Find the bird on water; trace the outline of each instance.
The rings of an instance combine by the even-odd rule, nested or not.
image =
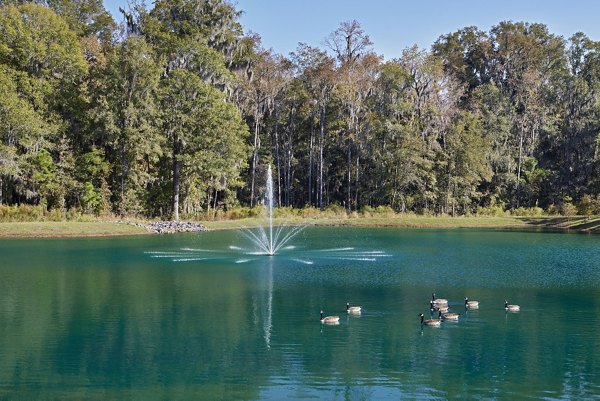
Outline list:
[[[434,293],[432,293],[432,302],[437,305],[447,305],[449,300],[441,298],[436,298],[436,294]]]
[[[515,312],[520,311],[520,306],[515,304],[509,304],[507,300],[505,300],[505,310],[508,311]]]
[[[419,315],[421,319],[421,326],[426,326],[439,327],[441,323],[441,320],[439,319],[429,319],[425,320],[424,317],[423,313],[422,313]]]
[[[328,316],[324,317],[324,313],[322,309],[320,312],[320,322],[323,323],[331,324],[335,324],[339,323],[339,316]]]
[[[465,307],[469,309],[475,309],[479,308],[479,301],[473,300],[469,300],[468,297],[465,297]]]

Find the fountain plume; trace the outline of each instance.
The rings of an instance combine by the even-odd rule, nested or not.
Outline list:
[[[245,228],[243,232],[259,249],[261,253],[271,256],[274,255],[297,234],[304,229],[304,226],[293,227],[288,231],[284,233],[284,226],[273,227],[274,195],[272,172],[270,164],[267,173],[266,182],[265,207],[267,212],[268,222],[267,230],[263,227],[259,227],[257,232]]]

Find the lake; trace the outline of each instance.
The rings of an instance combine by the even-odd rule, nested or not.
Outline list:
[[[0,239],[0,400],[41,399],[82,400],[130,399],[147,400],[266,400],[299,399],[356,400],[437,399],[600,399],[600,236],[574,234],[483,230],[433,230],[342,228],[307,228],[290,242],[291,246],[273,257],[250,254],[248,240],[238,231],[156,236],[83,239]],[[418,314],[430,317],[429,302],[432,292],[450,301],[450,310],[461,313],[458,323],[445,322],[439,327],[421,327]],[[328,315],[340,315],[340,324],[333,326],[319,323],[319,310]],[[346,302],[364,307],[360,317],[345,313]],[[464,297],[481,301],[479,310],[465,311]],[[503,300],[522,305],[519,313],[506,313]]]

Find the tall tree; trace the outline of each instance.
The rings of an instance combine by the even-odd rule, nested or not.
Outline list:
[[[95,107],[90,111],[96,123],[96,145],[105,147],[115,167],[113,189],[118,213],[125,214],[141,213],[146,207],[147,197],[145,193],[157,172],[153,169],[162,153],[162,148],[165,141],[159,130],[160,122],[158,112],[157,93],[161,69],[159,64],[154,59],[154,51],[141,36],[132,35],[119,44],[109,56],[106,67],[103,71],[103,79],[97,82],[93,89]]]
[[[7,129],[4,134],[5,146],[12,146],[4,153],[21,155],[20,164],[26,178],[23,185],[18,191],[20,196],[40,200],[39,191],[41,185],[35,178],[41,176],[36,169],[43,168],[44,163],[38,163],[37,153],[44,149],[51,155],[54,162],[60,163],[61,155],[56,145],[63,139],[73,112],[78,106],[82,96],[82,90],[79,85],[87,72],[87,67],[78,38],[63,19],[45,6],[27,3],[17,6],[9,5],[0,7],[0,64],[10,80],[5,82],[5,94],[12,106],[7,111],[5,122]],[[29,123],[20,123],[23,129],[15,129],[14,121],[19,113],[32,119]],[[64,198],[56,200],[58,205],[64,205]],[[62,149],[70,149],[72,145],[68,144]],[[18,133],[22,136],[17,139],[14,135]],[[24,128],[29,124],[33,129]]]
[[[182,191],[182,185],[202,184],[205,194],[211,190],[222,190],[228,185],[236,185],[240,171],[244,166],[245,148],[243,144],[247,131],[239,113],[231,103],[225,102],[225,95],[205,82],[196,75],[185,70],[180,69],[172,71],[169,77],[162,82],[162,92],[161,96],[163,128],[170,142],[170,151],[168,157],[172,166],[172,213],[175,220],[179,219],[181,195],[190,191]]]
[[[337,89],[341,100],[346,110],[346,197],[345,204],[348,211],[353,207],[352,187],[353,153],[355,149],[358,135],[359,117],[363,104],[364,94],[358,86],[360,72],[357,68],[360,58],[371,52],[370,47],[372,43],[356,19],[342,23],[326,40],[326,44],[334,53],[339,63]],[[360,156],[355,155],[357,162]]]
[[[313,167],[314,159],[317,158],[317,186],[315,200],[318,207],[323,209],[324,169],[324,162],[325,133],[327,108],[334,85],[334,61],[325,51],[300,43],[296,53],[292,54],[300,79],[304,84],[311,99],[312,108],[310,120],[310,135],[308,173],[308,203],[312,205],[313,181]],[[314,122],[316,114],[318,121],[318,139],[316,139]],[[314,155],[314,146],[317,142],[317,156]]]

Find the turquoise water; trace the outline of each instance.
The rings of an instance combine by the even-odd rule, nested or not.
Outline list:
[[[236,231],[128,238],[21,240],[0,240],[0,400],[28,399],[251,400],[312,399],[343,400],[450,399],[600,399],[600,236],[477,230],[431,230],[308,228],[291,242],[295,247],[272,257],[252,255],[242,250],[250,247],[245,237]],[[461,313],[460,322],[420,328],[418,313],[429,315],[428,302],[433,291],[450,301],[450,309]],[[342,317],[338,326],[320,325],[319,310]],[[364,307],[361,316],[349,316],[343,311],[346,302]],[[464,311],[464,296],[481,301],[478,311]],[[521,313],[505,313],[504,300],[521,305]]]

